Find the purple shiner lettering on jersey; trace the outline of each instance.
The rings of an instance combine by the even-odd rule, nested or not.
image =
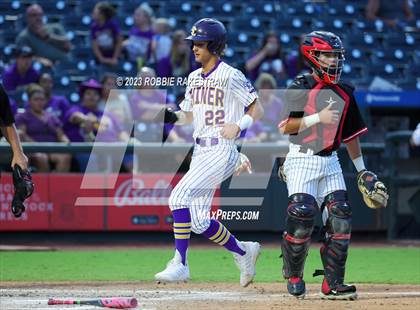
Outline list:
[[[215,100],[215,105],[219,107],[223,107],[224,106],[223,101],[224,97],[224,93],[222,89],[216,89]]]
[[[207,98],[207,105],[214,105],[214,92],[215,88],[211,87],[210,87],[207,94],[208,95]]]
[[[202,104],[214,106],[223,107],[224,105],[224,91],[221,89],[213,87],[196,87],[191,90],[192,94],[193,102],[193,104]]]

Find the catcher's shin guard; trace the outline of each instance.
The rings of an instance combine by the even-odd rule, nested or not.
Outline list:
[[[286,224],[286,230],[284,233],[281,245],[283,261],[283,276],[287,279],[293,277],[298,277],[302,279],[305,260],[307,255],[310,243],[310,240],[314,225],[314,220],[317,210],[317,206],[315,198],[308,194],[298,193],[299,194],[294,194],[289,197],[289,203],[287,211]]]
[[[324,269],[323,273],[325,277],[323,287],[323,293],[329,293],[329,290],[338,290],[344,286],[345,265],[346,263],[351,233],[351,208],[348,202],[346,191],[337,191],[330,194],[325,198],[323,206],[323,215],[326,210],[328,213],[328,217],[325,224],[326,226],[326,239],[323,246],[321,248],[321,257]],[[316,272],[314,275],[320,274]]]

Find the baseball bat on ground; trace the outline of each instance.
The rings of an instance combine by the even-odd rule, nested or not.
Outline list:
[[[91,305],[101,307],[119,309],[136,308],[138,303],[136,298],[123,298],[115,297],[113,298],[106,298],[91,300],[64,300],[54,299],[50,298],[48,301],[48,305]]]

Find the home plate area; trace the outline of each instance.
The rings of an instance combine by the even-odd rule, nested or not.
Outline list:
[[[123,283],[96,282],[87,284],[61,283],[39,284],[29,284],[13,283],[7,287],[1,285],[0,309],[14,309],[56,310],[65,309],[100,309],[96,306],[62,305],[48,306],[47,302],[49,298],[82,300],[109,297],[135,297],[138,301],[138,309],[263,309],[287,309],[294,307],[301,309],[378,309],[418,309],[420,302],[420,285],[380,285],[358,284],[358,291],[359,298],[355,301],[331,301],[321,300],[318,294],[319,284],[311,284],[307,286],[308,291],[304,300],[299,300],[287,294],[284,283],[260,283],[252,284],[247,288],[240,288],[237,284],[219,283],[195,283],[169,284],[158,284],[149,282]]]

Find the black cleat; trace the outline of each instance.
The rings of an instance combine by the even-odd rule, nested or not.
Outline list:
[[[353,285],[339,284],[336,288],[332,289],[329,287],[325,279],[324,279],[321,290],[320,295],[322,299],[337,300],[356,300],[357,298],[356,287]]]
[[[288,279],[287,288],[289,293],[299,299],[303,299],[305,297],[306,289],[304,280],[301,278],[295,277],[293,277]]]

